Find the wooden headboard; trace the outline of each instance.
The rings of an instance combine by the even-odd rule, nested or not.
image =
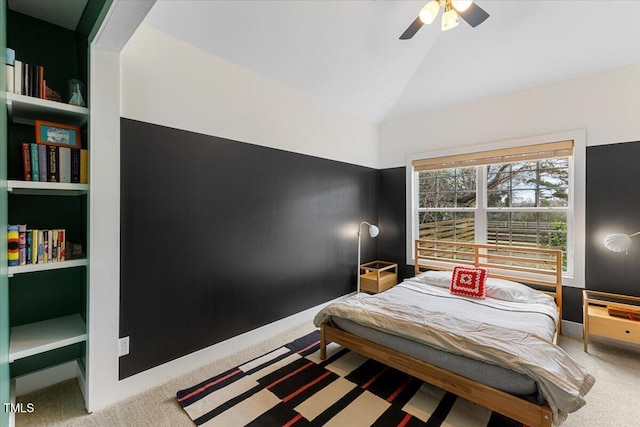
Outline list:
[[[490,277],[510,280],[530,285],[554,297],[558,308],[560,319],[562,319],[562,252],[558,250],[504,246],[460,242],[429,240],[415,240],[415,274],[428,270],[451,270],[457,265],[465,265],[486,268]]]

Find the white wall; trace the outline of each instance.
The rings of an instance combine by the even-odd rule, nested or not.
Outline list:
[[[466,152],[484,150],[570,139],[575,141],[573,193],[573,209],[572,236],[574,273],[564,277],[564,285],[584,287],[586,191],[586,146],[621,142],[640,141],[640,64],[614,70],[581,77],[442,110],[412,116],[384,123],[380,127],[380,150],[381,168],[407,166],[407,201],[413,198],[412,177],[409,167],[412,159],[428,156],[438,157]],[[412,227],[408,225],[406,239],[408,263],[412,263]],[[407,224],[412,224],[412,216],[407,211]]]
[[[120,116],[162,125],[370,167],[378,168],[378,126],[349,114],[329,108],[319,102],[249,71],[214,57],[143,25],[139,27],[120,54],[92,48],[91,91],[90,221],[89,318],[89,341],[87,379],[88,397],[87,410],[96,411],[120,400],[158,385],[173,378],[302,322],[310,320],[320,308],[316,307],[120,381],[118,377],[117,341],[119,337],[119,285]]]
[[[587,146],[640,140],[640,63],[627,67],[577,78],[442,110],[416,115],[380,124],[380,168],[404,166],[408,154],[488,143],[562,132],[577,129],[587,129]]]
[[[208,54],[203,51],[142,24],[121,52],[121,116],[127,118],[294,152],[376,168],[378,167],[378,125],[342,111],[331,108],[310,97],[239,66]]]

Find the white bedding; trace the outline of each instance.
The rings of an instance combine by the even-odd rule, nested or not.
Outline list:
[[[584,396],[596,381],[588,372],[552,341],[557,321],[557,309],[551,299],[536,299],[535,303],[512,302],[490,298],[477,299],[451,295],[447,289],[430,285],[418,280],[406,280],[388,291],[374,295],[360,294],[342,301],[331,304],[320,311],[313,320],[316,327],[329,321],[334,316],[349,319],[359,324],[401,336],[444,350],[505,367],[527,375],[536,380],[554,415],[554,422],[557,426],[566,418],[566,414],[577,410],[585,404]]]

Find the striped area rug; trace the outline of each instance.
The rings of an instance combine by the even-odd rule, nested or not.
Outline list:
[[[178,401],[196,425],[211,426],[340,426],[357,427],[361,426],[496,427],[523,427],[521,424],[356,353],[332,343],[327,348],[327,359],[323,361],[319,359],[319,330],[282,347],[176,394]]]

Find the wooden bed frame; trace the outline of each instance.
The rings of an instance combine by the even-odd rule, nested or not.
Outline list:
[[[506,279],[528,284],[553,296],[558,306],[560,320],[554,339],[555,343],[560,330],[562,299],[562,255],[560,250],[540,249],[427,240],[415,240],[415,274],[425,270],[450,270],[456,265],[468,265],[485,268],[489,271],[489,277]],[[323,324],[321,328],[321,359],[326,359],[326,343],[333,342],[406,373],[482,406],[532,427],[552,427],[552,411],[547,404],[539,405],[469,379],[341,330],[329,324]]]

